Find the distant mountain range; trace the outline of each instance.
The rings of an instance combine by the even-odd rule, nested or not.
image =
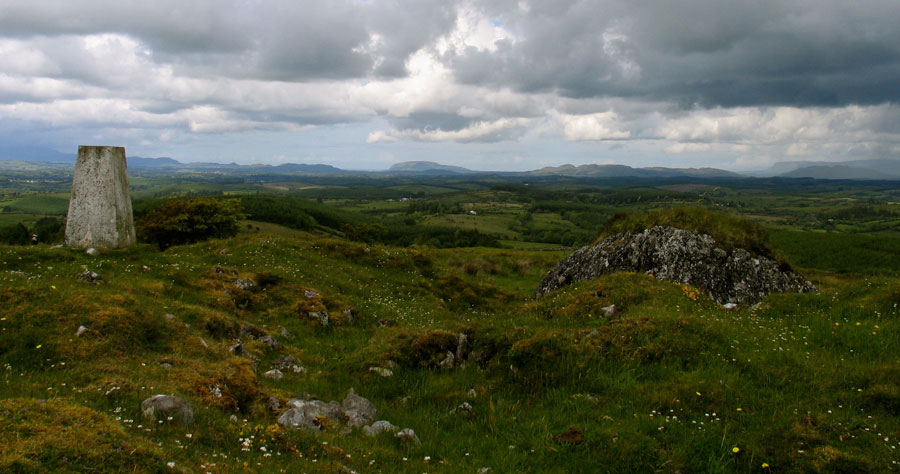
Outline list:
[[[323,164],[304,164],[292,163],[277,165],[248,165],[213,163],[183,163],[169,157],[151,158],[127,156],[128,167],[134,169],[186,171],[219,170],[242,174],[306,174],[310,175],[373,174],[446,175],[489,174],[610,178],[625,177],[665,178],[670,177],[713,178],[770,177],[828,179],[881,180],[900,180],[900,159],[874,159],[842,162],[798,161],[777,163],[765,170],[744,174],[713,168],[677,168],[655,167],[636,168],[615,164],[591,164],[576,166],[569,164],[523,172],[488,172],[471,170],[463,167],[446,165],[429,161],[411,161],[394,164],[386,171],[350,171]],[[23,162],[38,165],[42,163],[74,164],[76,156],[41,147],[17,147],[0,145],[0,160]]]

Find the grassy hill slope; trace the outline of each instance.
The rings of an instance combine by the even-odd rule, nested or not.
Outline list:
[[[162,253],[146,245],[91,257],[77,250],[0,246],[0,434],[4,440],[0,471],[23,472],[475,472],[486,466],[500,472],[860,472],[897,470],[900,429],[900,277],[840,275],[814,270],[807,274],[820,288],[819,294],[775,295],[753,308],[726,311],[693,289],[655,280],[649,275],[622,273],[572,286],[536,301],[529,297],[540,279],[565,253],[533,250],[401,248],[362,244],[261,223],[234,238],[171,248]],[[423,445],[410,447],[387,433],[373,438],[336,429],[313,434],[280,429],[266,405],[272,396],[283,402],[301,393],[339,402],[351,387],[376,405],[379,418],[415,430]],[[195,424],[150,423],[141,417],[140,401],[157,393],[180,395],[195,408]],[[306,370],[275,381],[263,376],[276,360],[291,355]],[[462,333],[471,344],[464,363],[446,363]],[[248,334],[261,329],[282,343],[275,349]],[[332,323],[324,328],[308,311],[328,310]],[[86,269],[101,274],[99,284],[77,279]],[[465,401],[474,408],[470,417],[453,411]],[[243,356],[228,351],[237,338],[244,343]],[[571,427],[584,435],[553,439]],[[255,281],[255,288],[240,289],[237,279]],[[602,308],[615,303],[616,314],[606,315]],[[371,368],[391,369],[389,378]]]

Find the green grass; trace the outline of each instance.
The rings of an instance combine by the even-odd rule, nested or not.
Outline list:
[[[78,250],[0,246],[0,432],[4,440],[0,471],[170,472],[166,462],[185,472],[474,472],[488,466],[495,472],[887,472],[897,469],[896,437],[900,429],[900,277],[835,274],[814,260],[806,266],[820,293],[773,295],[757,306],[729,312],[702,296],[693,301],[682,287],[638,274],[620,273],[568,287],[535,301],[531,296],[540,278],[567,252],[530,249],[462,249],[400,248],[351,242],[259,222],[246,222],[238,236],[158,251],[148,246],[105,252],[95,259]],[[406,447],[390,436],[371,438],[335,430],[314,435],[273,429],[275,419],[265,408],[266,399],[306,392],[327,400],[341,400],[351,386],[378,407],[378,418],[417,431],[422,447]],[[196,410],[195,426],[146,423],[139,411],[140,401],[158,392],[183,396]],[[227,352],[240,322],[266,330],[284,344],[275,350],[243,337],[249,356],[239,357]],[[473,349],[464,367],[439,369],[446,341],[455,341],[460,331],[468,334]],[[329,328],[318,327],[304,315],[306,289],[315,289],[336,322]],[[275,381],[260,376],[276,358],[293,355],[308,371]],[[232,283],[236,277],[274,282],[263,291],[239,292]],[[585,432],[581,445],[559,444],[552,438],[573,426]],[[226,383],[234,397],[211,398],[205,386]],[[103,275],[102,284],[92,285],[76,278],[86,267]],[[450,412],[464,401],[475,407],[470,421]],[[368,369],[393,365],[394,376],[384,379]],[[341,320],[344,307],[354,309],[353,324]],[[613,303],[618,315],[604,318],[602,308]],[[782,249],[776,232],[775,249],[795,256],[797,247]],[[89,328],[80,338],[74,335],[81,324]],[[280,336],[283,326],[294,338]],[[72,420],[60,430],[60,419]]]

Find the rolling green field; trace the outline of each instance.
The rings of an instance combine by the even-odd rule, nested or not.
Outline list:
[[[312,183],[320,187],[276,193],[238,193],[243,185],[222,184],[213,197],[240,199],[249,218],[235,237],[174,246],[162,251],[145,243],[92,257],[77,249],[0,245],[0,472],[427,472],[434,473],[513,472],[900,472],[900,266],[894,190],[881,187],[758,181],[717,183],[592,183],[548,182],[528,186],[492,181],[435,180],[418,187],[383,179],[351,195],[348,182]],[[771,295],[760,304],[728,310],[686,286],[627,271],[572,285],[536,300],[532,297],[540,279],[570,251],[562,248],[592,242],[615,213],[694,205],[761,225],[771,251],[815,283],[818,293]],[[388,433],[372,437],[322,421],[322,432],[288,431],[278,426],[269,404],[304,396],[341,402],[350,388],[376,405],[378,418],[415,431],[422,445],[408,444]],[[195,410],[194,424],[143,419],[141,400],[158,393],[182,396]],[[35,194],[27,199],[33,213],[0,213],[0,222],[33,222],[59,208],[60,196]],[[168,196],[162,180],[133,203],[138,219]],[[275,380],[263,375],[286,355],[304,369]],[[331,317],[328,327],[309,314],[324,309]],[[88,269],[101,275],[96,283],[77,278]],[[477,237],[495,246],[456,246]],[[265,344],[258,331],[271,335],[279,344]],[[395,195],[398,186],[412,196],[408,202]],[[608,317],[602,309],[612,303],[618,310]],[[722,227],[726,239],[740,225]],[[239,338],[245,352],[230,351]]]

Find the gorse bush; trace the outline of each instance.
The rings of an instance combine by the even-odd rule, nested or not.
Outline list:
[[[655,226],[669,226],[709,235],[714,239],[721,248],[729,251],[735,248],[742,248],[767,257],[774,258],[768,233],[756,223],[745,219],[695,207],[676,207],[629,214],[617,214],[607,221],[602,228],[598,240],[618,233],[629,232],[636,233]]]
[[[230,237],[237,234],[239,221],[244,218],[239,201],[230,199],[196,198],[175,198],[167,201],[150,211],[138,221],[137,230],[139,239],[145,242],[156,244],[162,249],[175,245],[196,242],[212,238]]]

